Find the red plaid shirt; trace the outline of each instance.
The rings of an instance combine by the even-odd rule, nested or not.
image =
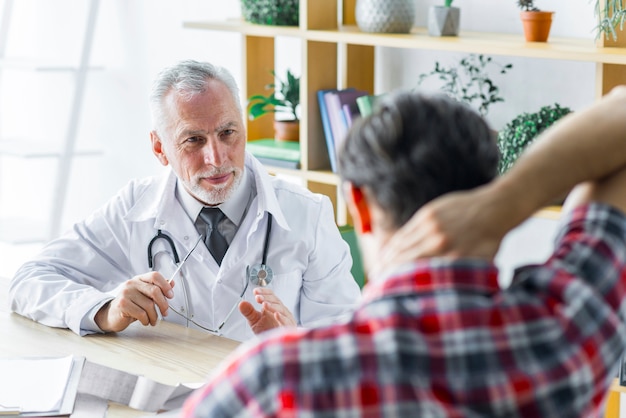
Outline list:
[[[475,260],[428,259],[410,265],[368,285],[361,305],[348,323],[310,330],[293,330],[269,333],[259,341],[243,345],[206,385],[191,396],[183,408],[186,417],[436,417],[575,417],[600,415],[612,379],[616,376],[620,356],[626,347],[625,313],[626,218],[619,212],[604,205],[594,204],[579,208],[571,215],[560,234],[554,254],[545,264],[525,267],[516,271],[511,287],[499,289],[496,269],[491,263]]]

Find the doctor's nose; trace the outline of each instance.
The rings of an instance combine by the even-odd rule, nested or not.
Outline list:
[[[227,158],[227,146],[216,141],[208,141],[202,150],[203,154],[204,162],[207,165],[212,165],[216,167],[221,167]]]

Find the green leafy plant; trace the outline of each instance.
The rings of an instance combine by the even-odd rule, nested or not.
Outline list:
[[[626,19],[626,7],[623,2],[623,0],[595,0],[595,6],[594,8],[595,14],[598,19],[598,24],[596,28],[596,34],[598,39],[603,33],[607,39],[611,37],[614,41],[617,40],[617,28],[621,31],[623,30]]]
[[[539,11],[541,10],[534,5],[534,0],[517,0],[517,4],[520,9],[524,11]]]
[[[501,174],[508,171],[523,152],[536,138],[540,134],[546,129],[558,120],[571,112],[571,108],[561,107],[557,102],[554,105],[541,107],[539,111],[532,113],[522,113],[509,122],[503,129],[499,131],[497,140],[501,155],[499,170]]]
[[[452,4],[454,0],[444,0],[444,6],[447,7],[451,7]]]
[[[488,70],[494,66],[502,75],[512,68],[512,64],[501,65],[495,62],[490,56],[471,54],[461,59],[458,63],[448,67],[442,66],[439,62],[435,62],[435,67],[432,71],[419,75],[418,85],[422,85],[425,81],[434,77],[441,82],[440,90],[454,98],[473,107],[483,116],[487,114],[490,106],[496,103],[505,101],[500,95],[499,88],[490,77]]]
[[[289,69],[286,72],[286,79],[280,79],[272,69],[271,73],[278,82],[266,85],[266,89],[273,91],[268,95],[254,95],[249,98],[249,107],[248,114],[251,121],[268,113],[282,112],[289,113],[291,120],[298,120],[298,116],[296,111],[300,101],[300,78],[295,76]]]
[[[268,25],[291,26],[299,26],[299,0],[241,0],[242,17],[247,21],[254,23]]]

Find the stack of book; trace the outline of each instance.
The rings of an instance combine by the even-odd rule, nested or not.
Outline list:
[[[294,169],[300,169],[300,146],[299,142],[285,141],[277,141],[271,138],[261,139],[248,141],[246,147],[248,151],[252,154],[262,163],[269,166]]]
[[[372,105],[378,96],[371,95],[366,91],[353,88],[347,88],[342,90],[332,89],[326,89],[318,90],[317,95],[321,118],[332,171],[337,173],[337,155],[350,128],[356,119],[366,116],[370,113]]]

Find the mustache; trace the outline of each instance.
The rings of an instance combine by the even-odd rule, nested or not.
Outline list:
[[[197,179],[209,177],[221,176],[227,174],[238,171],[235,168],[231,167],[219,167],[221,168],[216,168],[208,170],[198,173],[194,176]]]

